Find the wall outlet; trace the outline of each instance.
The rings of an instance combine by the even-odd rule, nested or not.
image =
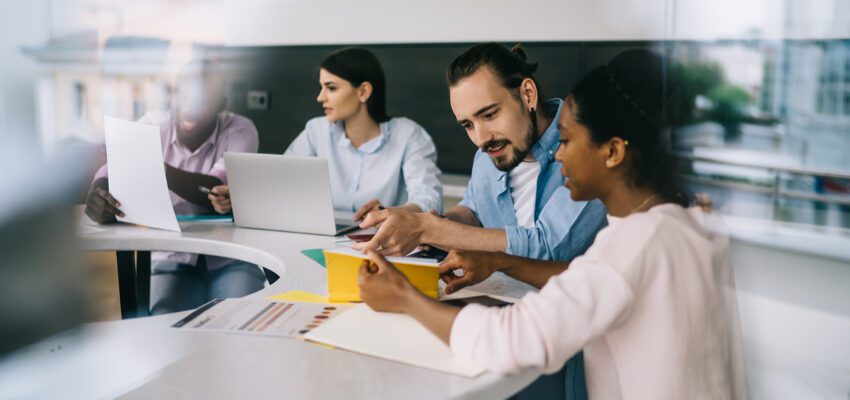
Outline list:
[[[247,108],[250,110],[268,110],[269,106],[269,93],[266,91],[251,90],[247,92]]]

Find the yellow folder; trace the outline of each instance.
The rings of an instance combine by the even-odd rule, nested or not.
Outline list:
[[[332,302],[355,301],[361,301],[358,283],[358,271],[363,260],[367,259],[366,255],[349,248],[324,249],[327,270],[328,290],[328,300]],[[392,263],[410,280],[412,284],[429,297],[438,298],[439,262],[435,259],[404,257],[387,257],[388,261]]]

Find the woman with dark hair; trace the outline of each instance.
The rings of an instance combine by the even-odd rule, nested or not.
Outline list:
[[[354,218],[360,220],[367,212],[386,206],[397,206],[416,212],[441,211],[442,188],[438,178],[440,172],[436,165],[436,149],[430,137],[424,129],[410,119],[400,117],[392,118],[386,112],[386,91],[384,73],[376,57],[368,50],[361,48],[347,48],[331,54],[321,62],[319,74],[320,91],[317,100],[322,105],[325,116],[309,120],[303,132],[294,140],[286,151],[285,155],[314,156],[327,158],[329,162],[334,209],[356,211]]]
[[[374,310],[409,313],[449,345],[457,355],[485,368],[509,374],[530,367],[549,373],[557,371],[566,360],[583,349],[589,398],[679,399],[737,399],[746,397],[740,334],[727,238],[710,227],[711,218],[694,208],[689,210],[673,181],[661,129],[663,92],[662,58],[648,51],[629,51],[618,56],[605,66],[594,69],[574,87],[559,118],[561,144],[556,155],[573,200],[599,199],[607,206],[609,225],[600,232],[586,254],[566,263],[537,261],[498,253],[453,251],[441,266],[447,293],[481,281],[497,270],[541,289],[502,309],[472,304],[461,309],[437,302],[419,293],[399,271],[376,252],[368,253],[374,265],[364,261],[360,273],[361,298]]]

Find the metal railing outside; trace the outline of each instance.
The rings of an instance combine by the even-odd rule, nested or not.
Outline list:
[[[784,188],[782,182],[783,175],[787,174],[845,180],[850,181],[850,172],[832,169],[807,167],[731,160],[724,158],[699,155],[683,152],[676,152],[673,157],[683,161],[711,163],[715,164],[764,170],[773,175],[772,185],[768,186],[753,183],[721,179],[713,177],[688,174],[682,176],[683,181],[704,185],[708,185],[772,195],[774,204],[778,204],[780,198],[791,198],[846,206],[850,206],[850,195],[842,195],[818,193]]]

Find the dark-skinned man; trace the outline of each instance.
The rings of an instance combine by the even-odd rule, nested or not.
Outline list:
[[[159,126],[167,180],[175,213],[192,215],[218,213],[225,214],[231,211],[229,192],[227,188],[223,154],[227,152],[256,152],[258,148],[258,133],[253,123],[248,119],[225,110],[226,103],[224,77],[215,64],[207,61],[193,61],[181,69],[176,79],[174,103],[171,110],[146,113],[138,122]],[[151,314],[161,314],[195,308],[213,298],[240,297],[264,287],[265,275],[256,265],[236,260],[196,254],[167,252],[152,252]],[[109,194],[107,168],[104,164],[95,176],[86,203],[86,214],[94,221],[101,224],[113,222],[121,215],[120,200]],[[208,195],[199,191],[199,186],[211,188],[213,193]]]

